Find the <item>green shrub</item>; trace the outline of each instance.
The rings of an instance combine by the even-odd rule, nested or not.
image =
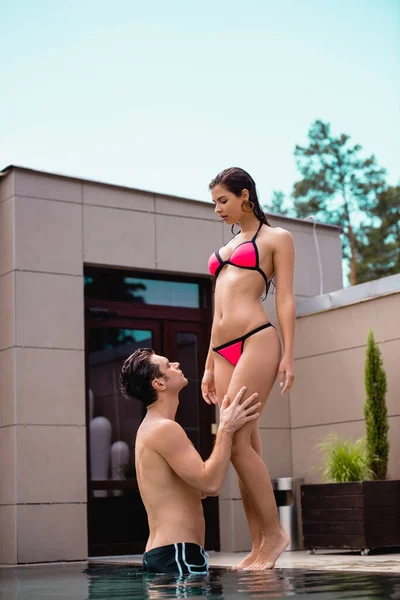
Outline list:
[[[365,382],[366,398],[364,406],[364,413],[366,425],[367,454],[369,467],[373,474],[373,479],[386,479],[389,453],[389,447],[388,432],[389,428],[388,421],[386,401],[387,381],[380,350],[378,346],[375,342],[373,331],[369,330],[365,361]]]
[[[338,436],[334,435],[330,435],[326,441],[318,444],[318,448],[324,452],[324,465],[322,468],[325,481],[338,483],[360,481],[371,479],[373,474],[369,466],[365,438],[361,438],[354,443],[342,439]]]

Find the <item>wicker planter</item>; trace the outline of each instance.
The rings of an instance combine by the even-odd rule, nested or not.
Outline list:
[[[377,548],[400,546],[400,480],[374,481],[305,485],[301,486],[301,500],[304,546],[312,552],[319,548],[346,549],[360,549],[363,554],[368,554],[369,550]]]

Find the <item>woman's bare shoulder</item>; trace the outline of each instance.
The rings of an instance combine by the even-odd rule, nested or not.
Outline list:
[[[283,247],[289,245],[293,245],[293,238],[291,233],[287,230],[283,228],[279,227],[274,227],[264,226],[263,230],[265,233],[264,238],[265,240],[269,239],[273,244],[276,248]]]

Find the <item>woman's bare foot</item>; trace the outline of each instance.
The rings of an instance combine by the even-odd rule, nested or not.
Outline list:
[[[259,550],[257,548],[256,550],[252,550],[249,554],[236,565],[232,567],[232,570],[242,570],[246,569],[251,565],[257,560]]]
[[[276,561],[290,543],[290,538],[282,527],[278,535],[273,537],[264,538],[261,544],[257,557],[253,563],[246,567],[246,570],[265,570],[274,568]]]

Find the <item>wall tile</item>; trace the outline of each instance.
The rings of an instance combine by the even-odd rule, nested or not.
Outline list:
[[[268,469],[271,478],[282,477],[288,477],[292,476],[291,438],[289,429],[260,429],[263,448],[263,459]]]
[[[382,354],[382,358],[387,377],[387,393],[386,400],[389,415],[400,415],[400,396],[399,392],[400,388],[400,372],[399,367],[400,345],[400,335],[399,339],[382,343],[380,347]]]
[[[37,172],[22,171],[18,170],[15,173],[15,195],[39,198],[69,202],[82,203],[82,184],[79,180],[75,180],[54,175],[48,175]]]
[[[16,564],[17,560],[16,529],[16,505],[11,505],[1,506],[0,504],[0,530],[1,534],[0,539],[0,564]],[[6,598],[5,594],[3,598]],[[16,594],[15,598],[17,598]]]
[[[295,342],[295,355],[296,359],[359,346],[366,346],[368,331],[372,327],[377,342],[400,338],[400,322],[393,317],[399,313],[400,301],[400,294],[393,294],[388,296],[376,298],[344,307],[303,317],[297,320],[297,330]]]
[[[365,399],[364,378],[364,348],[355,348],[355,349],[321,355],[295,361],[296,377],[295,383],[291,391],[291,421],[292,427],[298,427],[356,420],[363,418],[363,408]]]
[[[15,268],[14,245],[14,198],[10,198],[0,204],[0,275],[7,273]]]
[[[390,446],[389,453],[388,476],[393,479],[400,479],[400,416],[394,417],[389,417],[389,440]]]
[[[0,179],[0,203],[6,200],[15,195],[15,172],[11,171],[7,176]]]
[[[15,349],[11,348],[0,352],[0,388],[1,392],[0,401],[0,427],[15,424],[15,415],[16,411],[15,404]]]
[[[135,268],[155,269],[155,234],[154,215],[135,211],[120,210],[115,208],[104,208],[85,205],[84,210],[84,259],[86,263]]]
[[[14,307],[15,291],[15,272],[13,271],[0,277],[0,350],[14,346],[15,342],[14,331],[14,327],[15,311]]]
[[[59,350],[28,348],[17,348],[16,353],[17,375],[17,423],[22,424],[67,425],[85,425],[85,367],[84,350]]]
[[[87,504],[57,504],[55,505],[26,505],[18,506],[18,563],[44,562],[51,561],[64,561],[87,560]]]
[[[219,501],[219,517],[220,539],[220,544],[221,552],[231,552],[235,550],[234,537],[233,507],[233,501],[229,499],[222,499],[220,496]]]
[[[83,271],[82,207],[77,204],[44,200],[36,198],[17,197],[15,202],[16,228],[16,265],[17,269],[81,275]]]
[[[210,202],[204,202],[173,197],[155,194],[156,212],[165,215],[175,215],[181,217],[185,216],[203,219],[223,224],[220,218],[214,213],[214,205]]]
[[[236,472],[234,469],[232,464],[230,463],[219,497],[224,500],[230,499],[236,499],[240,498],[240,492],[238,484],[238,480]]]
[[[18,501],[25,503],[74,502],[85,502],[87,497],[86,466],[86,432],[85,427],[71,426],[18,426],[17,439],[17,464],[18,468],[17,477]]]
[[[234,551],[239,552],[249,552],[251,549],[252,542],[242,501],[240,500],[232,500],[233,515],[234,535]]]
[[[17,502],[16,487],[16,462],[15,457],[16,435],[16,426],[0,427],[0,430],[0,505],[5,504],[14,504]]]
[[[56,275],[43,273],[17,272],[16,279],[17,300],[16,343],[20,346],[31,346],[35,347],[83,349],[84,345],[84,325],[83,320],[84,308],[83,277]]]
[[[289,401],[289,395],[287,392],[284,396],[280,396],[279,380],[277,380],[274,385],[270,396],[259,420],[259,428],[272,428],[276,427],[283,428],[290,428]]]
[[[195,219],[190,219],[185,217],[178,219],[174,217],[156,215],[157,239],[157,250],[158,270],[180,271],[185,273],[208,274],[208,261],[211,254],[220,247],[221,232],[220,223]],[[189,244],[192,250],[185,246],[185,244]]]
[[[154,212],[154,194],[150,192],[125,188],[121,188],[92,183],[83,183],[83,202],[86,204],[102,206],[122,208],[130,210],[136,210],[146,212]]]

